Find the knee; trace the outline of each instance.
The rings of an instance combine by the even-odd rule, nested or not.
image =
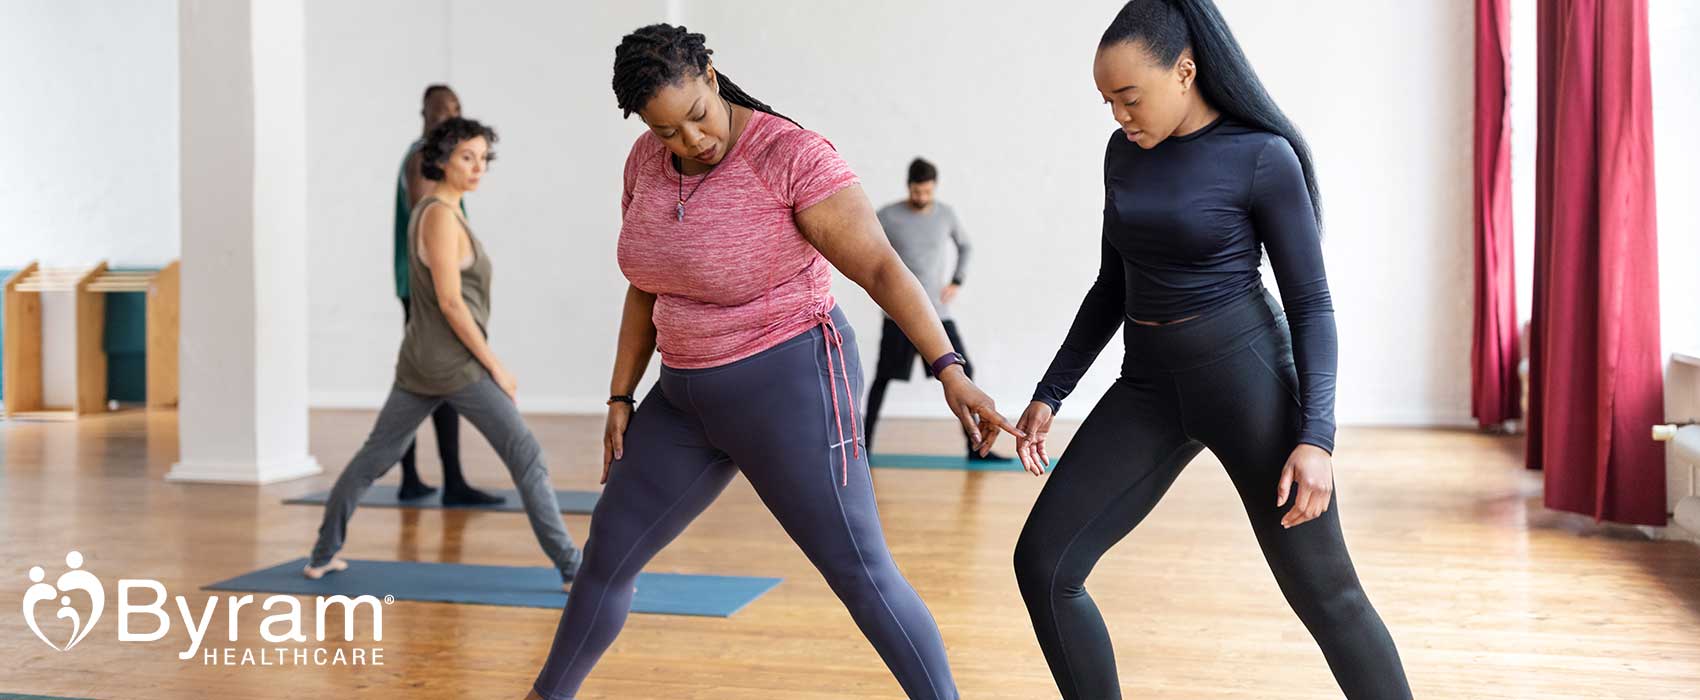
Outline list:
[[[1348,623],[1360,617],[1371,608],[1367,596],[1354,575],[1307,577],[1286,586],[1288,599],[1296,614],[1310,626],[1328,626]]]
[[[574,588],[607,587],[617,582],[620,577],[618,572],[619,562],[616,558],[602,554],[592,541],[588,542],[573,579]],[[627,578],[635,581],[635,573]]]
[[[547,469],[540,445],[527,430],[511,437],[505,441],[501,449],[501,456],[518,481],[520,477],[536,475],[547,476]]]
[[[369,446],[361,449],[351,460],[338,477],[335,486],[356,485],[363,487],[370,485],[396,465],[406,451],[402,449],[388,450],[381,446],[375,447]]]
[[[883,576],[900,576],[889,557],[883,558],[876,556],[869,557],[852,553],[847,555],[835,556],[817,563],[817,568],[830,587],[841,595],[852,595],[871,590],[876,587],[877,580]]]
[[[1059,569],[1060,556],[1039,542],[1037,537],[1022,536],[1018,541],[1013,558],[1013,566],[1018,585],[1025,591],[1041,590],[1049,586]]]
[[[364,471],[380,468],[386,469],[404,455],[408,449],[414,445],[413,435],[404,436],[386,435],[373,431],[362,444],[350,464],[362,466]]]
[[[1016,546],[1013,563],[1018,585],[1024,597],[1031,600],[1043,597],[1073,598],[1085,594],[1084,583],[1097,557],[1088,558],[1073,543],[1061,544],[1025,531]]]
[[[908,587],[907,581],[889,553],[882,548],[864,548],[858,551],[848,551],[824,557],[811,557],[817,569],[833,592],[850,608],[855,609],[860,601],[877,601],[895,591]]]

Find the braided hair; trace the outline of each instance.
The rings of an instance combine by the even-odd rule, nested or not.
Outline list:
[[[651,24],[625,36],[616,48],[612,85],[618,105],[626,118],[644,107],[657,91],[666,86],[678,84],[683,78],[705,75],[713,50],[706,47],[705,36],[700,33],[690,33],[685,27],[666,24]],[[796,124],[793,120],[745,92],[722,71],[716,69],[719,95],[730,103],[774,115]]]
[[[1141,42],[1158,65],[1173,66],[1184,50],[1190,48],[1199,70],[1197,84],[1205,98],[1220,111],[1240,121],[1283,137],[1291,146],[1300,162],[1315,218],[1320,226],[1322,215],[1320,195],[1310,149],[1297,128],[1280,109],[1262,84],[1215,4],[1212,0],[1129,0],[1102,35],[1100,48],[1123,43]]]

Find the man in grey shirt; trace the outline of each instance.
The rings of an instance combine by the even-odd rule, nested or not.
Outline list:
[[[972,247],[953,209],[934,199],[937,177],[937,168],[925,159],[917,158],[908,167],[908,199],[882,207],[877,214],[878,220],[899,257],[918,279],[932,301],[954,350],[967,358],[967,353],[948,306],[957,294],[964,279]],[[884,321],[875,376],[868,396],[865,435],[868,450],[872,450],[874,432],[888,383],[893,380],[906,381],[910,379],[918,351],[893,320],[887,317]],[[982,459],[976,452],[972,439],[966,439],[968,459],[1007,460],[993,453]],[[963,366],[970,379],[974,374],[974,365],[970,359]],[[954,249],[955,266],[948,266],[947,249]],[[929,358],[922,358],[923,371],[930,377]]]

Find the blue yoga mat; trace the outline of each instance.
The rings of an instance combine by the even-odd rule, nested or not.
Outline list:
[[[1024,471],[1023,467],[1018,459],[1012,459],[992,461],[972,461],[961,455],[945,456],[939,455],[887,454],[874,453],[870,457],[870,466],[877,468],[888,468],[940,470],[989,471]]]
[[[0,700],[85,700],[87,699],[54,696],[28,695],[24,694],[0,693]]]
[[[518,567],[446,563],[349,560],[350,568],[313,581],[305,578],[301,572],[307,561],[302,558],[205,586],[206,590],[307,595],[390,596],[402,600],[560,609],[569,595],[561,590],[559,573],[549,567]],[[651,573],[638,574],[632,612],[728,618],[780,583],[780,578]]]
[[[440,490],[422,498],[404,501],[399,498],[399,487],[391,485],[373,485],[359,502],[360,507],[471,510],[484,510],[504,512],[523,512],[523,507],[516,491],[511,489],[493,490],[489,493],[507,497],[504,502],[496,505],[478,506],[445,506],[441,504]],[[568,514],[590,514],[593,510],[600,495],[596,492],[559,490],[556,492],[561,512]],[[323,505],[328,501],[329,490],[285,500],[284,504]]]

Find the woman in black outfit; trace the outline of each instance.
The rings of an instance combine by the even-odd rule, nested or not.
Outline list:
[[[1225,464],[1281,590],[1321,648],[1341,688],[1350,699],[1404,699],[1411,695],[1394,642],[1361,588],[1343,540],[1332,489],[1336,332],[1320,247],[1316,182],[1306,144],[1266,93],[1211,0],[1132,0],[1104,33],[1093,66],[1097,85],[1119,126],[1107,146],[1101,271],[1018,427],[1029,437],[1017,443],[1022,462],[1037,475],[1049,464],[1044,442],[1054,413],[1119,327],[1126,347],[1122,373],[1083,423],[1033,507],[1016,547],[1014,568],[1042,650],[1065,699],[1121,698],[1110,636],[1083,583],[1098,559],[1149,513],[1184,466],[1206,446]],[[1267,252],[1287,313],[1262,287],[1259,263]]]

